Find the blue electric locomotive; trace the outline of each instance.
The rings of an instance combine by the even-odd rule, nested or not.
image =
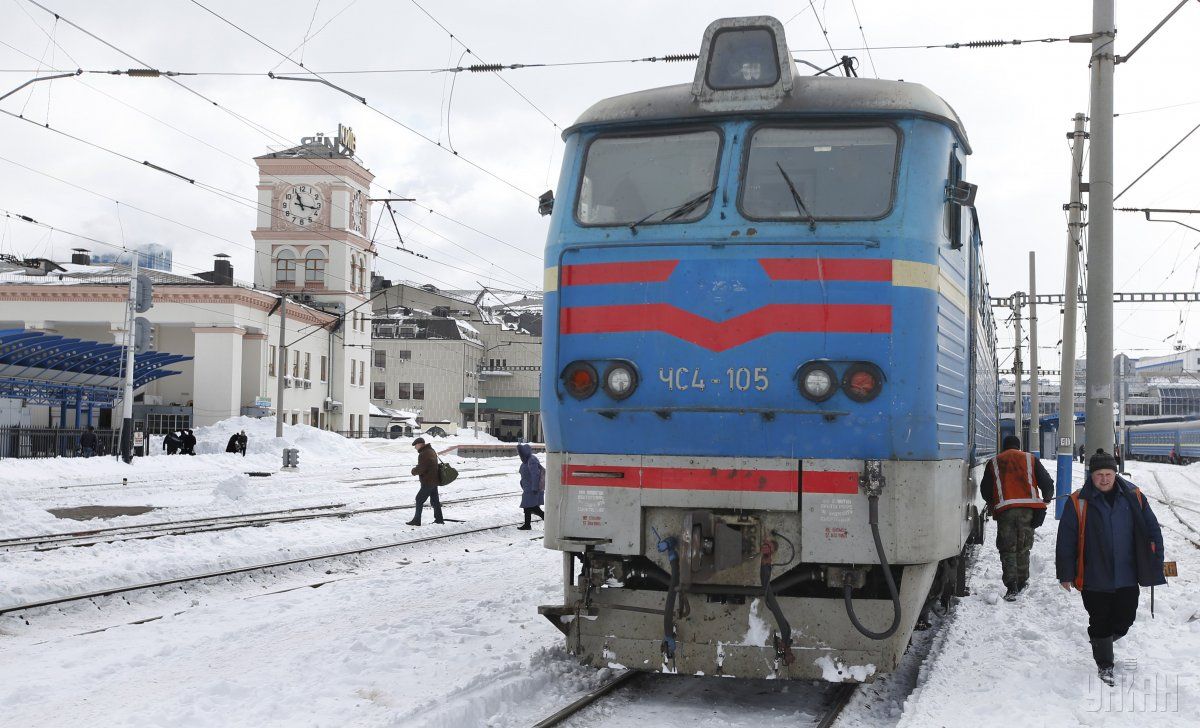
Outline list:
[[[694,82],[615,97],[595,104],[564,135],[566,147],[545,256],[545,332],[542,402],[548,453],[546,547],[564,551],[564,602],[540,610],[566,635],[568,647],[593,665],[753,677],[864,679],[895,666],[923,609],[961,588],[961,553],[980,529],[976,479],[997,445],[997,376],[994,334],[972,186],[961,175],[970,144],[958,116],[943,100],[919,84],[798,74],[777,19],[753,17],[718,20],[706,30]]]

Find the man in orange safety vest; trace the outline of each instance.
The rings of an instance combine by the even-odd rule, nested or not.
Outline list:
[[[1012,602],[1026,586],[1029,578],[1029,555],[1034,541],[1034,530],[1043,524],[1046,513],[1046,505],[1053,499],[1054,481],[1041,463],[1032,454],[1021,451],[1020,438],[1010,435],[1003,440],[1003,450],[988,463],[981,485],[981,494],[997,523],[997,544],[1002,567],[1002,578],[1007,591],[1003,598]]]

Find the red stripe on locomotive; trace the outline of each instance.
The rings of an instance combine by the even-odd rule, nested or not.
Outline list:
[[[762,470],[616,466],[563,465],[562,484],[566,486],[594,486],[672,490],[792,493],[797,492],[797,472],[789,470]],[[612,475],[590,475],[603,473]]]
[[[665,333],[715,352],[724,351],[773,333],[890,333],[892,328],[892,310],[890,305],[866,304],[770,304],[722,322],[713,321],[666,303],[637,304],[567,308],[561,312],[560,334],[583,334],[657,332]]]
[[[760,264],[771,280],[813,280],[836,281],[889,282],[893,279],[892,259],[838,259],[797,258],[793,259],[760,259]]]
[[[561,287],[628,283],[663,282],[669,278],[678,264],[679,260],[663,260],[659,261],[604,263],[569,265],[563,267]]]

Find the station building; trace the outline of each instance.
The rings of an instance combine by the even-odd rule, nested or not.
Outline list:
[[[541,291],[442,291],[429,284],[397,283],[378,278],[373,281],[372,364],[371,403],[381,408],[397,408],[419,414],[423,426],[436,425],[448,430],[474,427],[477,410],[480,428],[504,440],[542,441],[539,396],[542,348]]]
[[[250,232],[254,243],[253,281],[237,282],[231,262],[219,255],[211,271],[189,276],[153,269],[142,270],[154,283],[153,307],[142,315],[153,324],[155,350],[183,357],[170,368],[176,373],[147,382],[135,391],[135,420],[149,434],[210,424],[236,415],[268,416],[281,406],[288,422],[364,434],[369,426],[371,336],[368,297],[374,248],[364,235],[370,206],[366,192],[373,176],[354,155],[354,137],[345,129],[336,138],[319,135],[302,139],[300,145],[255,158],[259,169],[257,226]],[[78,249],[71,262],[15,261],[0,267],[0,331],[22,329],[101,343],[124,343],[130,267],[122,262],[95,265],[86,250]],[[64,423],[63,407],[0,394],[7,418],[30,428]],[[119,424],[120,404],[91,411],[83,423],[103,428]],[[282,372],[277,363],[281,327],[287,356]],[[286,386],[282,406],[275,395],[280,377]],[[19,383],[19,371],[13,370],[6,381]]]

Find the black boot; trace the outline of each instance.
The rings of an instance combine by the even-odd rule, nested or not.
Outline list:
[[[1113,673],[1114,664],[1113,647],[1113,638],[1111,637],[1091,639],[1092,653],[1098,669],[1098,676],[1107,685],[1111,686],[1115,684]]]
[[[419,526],[420,526],[421,522],[418,520],[411,520],[404,525]]]
[[[531,530],[531,525],[529,521],[528,520],[522,525],[517,527],[517,530]]]
[[[1009,586],[1007,592],[1003,595],[1003,599],[1006,601],[1012,602],[1016,600],[1019,592],[1019,588],[1014,585],[1013,586]]]

